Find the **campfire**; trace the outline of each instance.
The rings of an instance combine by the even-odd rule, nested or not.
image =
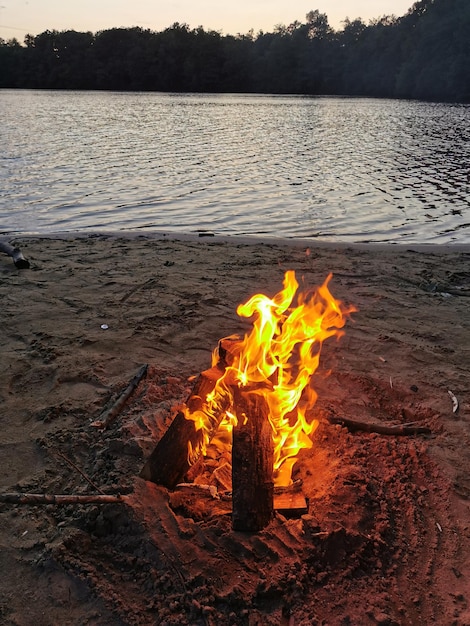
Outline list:
[[[311,436],[318,425],[313,409],[317,398],[312,379],[318,367],[323,341],[331,337],[340,337],[349,314],[354,310],[333,297],[329,288],[331,273],[322,285],[315,289],[301,289],[293,271],[288,271],[285,275],[282,289],[272,298],[260,293],[237,307],[237,315],[252,320],[252,328],[244,337],[232,336],[220,340],[212,358],[212,367],[200,374],[187,401],[179,407],[171,425],[156,447],[142,471],[141,477],[171,489],[175,488],[208,453],[209,447],[215,448],[221,463],[213,471],[212,480],[225,495],[230,494],[232,499],[232,522],[234,530],[257,531],[266,526],[273,515],[275,492],[292,486],[292,471],[300,449],[313,447]]]

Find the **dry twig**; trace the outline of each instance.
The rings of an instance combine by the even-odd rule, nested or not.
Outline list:
[[[431,434],[432,431],[427,427],[415,425],[415,423],[392,425],[388,425],[364,422],[355,420],[348,418],[330,415],[326,417],[327,421],[332,424],[338,424],[346,428],[351,431],[361,431],[386,435],[398,436],[402,435],[406,436],[420,434]]]
[[[67,457],[58,450],[52,452],[60,457],[66,462],[86,480],[92,487],[100,493],[104,495],[104,492],[74,463]]]
[[[145,376],[149,365],[145,364],[139,370],[127,387],[119,396],[109,409],[103,412],[99,419],[91,423],[91,426],[98,428],[107,428],[117,416],[123,408],[125,404],[137,387],[140,382]]]
[[[134,287],[121,298],[120,302],[123,303],[136,292],[148,287],[149,286],[156,282],[157,282],[158,278],[152,277],[143,283]]]

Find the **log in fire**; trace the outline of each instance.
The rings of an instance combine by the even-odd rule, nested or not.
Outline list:
[[[231,336],[221,340],[213,353],[212,367],[200,374],[187,401],[179,407],[170,427],[155,448],[141,472],[141,477],[171,489],[183,480],[192,466],[205,456],[211,442],[231,454],[232,523],[234,530],[259,531],[268,524],[274,513],[274,490],[292,485],[292,470],[300,450],[313,446],[311,436],[319,422],[314,418],[310,418],[317,396],[311,380],[318,367],[323,341],[331,337],[340,337],[349,314],[356,310],[333,297],[329,288],[331,273],[322,285],[315,289],[300,290],[294,271],[287,271],[284,278],[283,289],[271,298],[262,294],[256,294],[237,308],[238,315],[252,320],[252,330],[243,337]],[[213,480],[226,490],[230,482],[221,478],[222,472],[214,472]]]

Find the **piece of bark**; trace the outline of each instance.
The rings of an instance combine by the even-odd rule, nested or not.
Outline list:
[[[233,335],[219,340],[218,347],[218,352],[220,363],[224,365],[224,367],[232,365],[236,356],[239,354],[241,347],[241,342],[240,337],[236,335]]]
[[[183,411],[179,411],[176,415],[167,431],[158,443],[147,461],[140,474],[141,478],[172,489],[181,482],[191,466],[189,455],[188,442],[195,454],[200,447],[202,439],[202,433],[196,429],[196,423],[192,420],[186,418]],[[201,373],[197,379],[191,394],[186,403],[187,406],[192,412],[202,407],[207,396],[214,388],[217,382],[224,373],[220,366],[215,366]],[[215,416],[211,426],[214,434],[223,417],[223,407],[221,407],[220,414]]]
[[[127,401],[139,384],[141,380],[145,377],[149,366],[146,364],[142,366],[126,388],[119,396],[109,409],[103,412],[99,419],[91,423],[91,427],[102,428],[107,428],[122,410]]]
[[[327,421],[332,424],[337,424],[345,427],[351,431],[361,431],[385,435],[398,436],[402,435],[407,436],[419,434],[431,434],[432,432],[428,427],[409,425],[386,425],[359,421],[348,418],[330,415],[326,417]]]
[[[268,418],[268,407],[264,398],[261,394],[241,389],[233,386],[234,408],[238,421],[232,432],[232,503],[233,507],[232,518],[232,530],[248,532],[258,532],[268,525],[273,516],[273,447],[272,430]]]
[[[126,499],[125,496],[117,495],[96,494],[82,495],[64,495],[19,493],[4,493],[0,495],[0,503],[6,503],[26,505],[45,505],[94,504],[125,503]]]
[[[5,242],[0,241],[0,250],[8,255],[12,258],[15,265],[18,269],[26,269],[30,267],[30,263],[23,255],[20,249],[9,244]]]

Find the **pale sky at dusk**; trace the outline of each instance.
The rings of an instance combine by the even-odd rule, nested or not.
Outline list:
[[[206,29],[218,30],[225,34],[247,33],[252,27],[256,34],[260,29],[270,33],[277,24],[288,24],[296,20],[303,21],[308,11],[317,9],[328,16],[330,25],[336,29],[340,29],[342,20],[346,17],[353,19],[360,16],[367,23],[369,19],[392,14],[402,17],[413,4],[414,0],[240,0],[233,2],[221,0],[0,0],[0,37],[6,40],[16,37],[21,43],[26,33],[36,35],[46,30],[71,30],[95,32],[109,28],[138,26],[156,31],[162,30],[175,22],[187,23],[191,28],[201,25]]]

